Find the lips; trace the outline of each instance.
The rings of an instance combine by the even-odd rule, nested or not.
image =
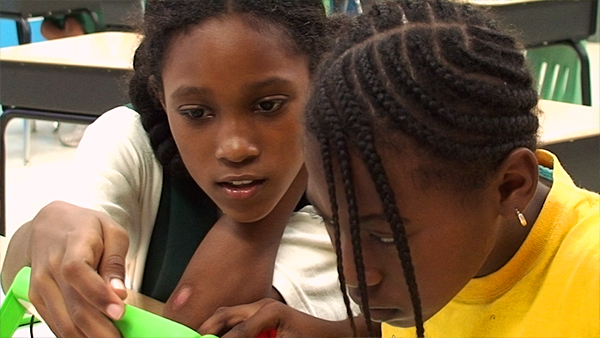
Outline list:
[[[256,195],[261,189],[266,180],[264,179],[236,178],[232,178],[217,183],[218,185],[226,195],[228,197],[232,199],[238,200],[242,200],[250,198]]]

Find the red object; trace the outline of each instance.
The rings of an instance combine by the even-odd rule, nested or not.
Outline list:
[[[256,338],[276,338],[277,336],[277,330],[275,329],[271,329],[263,331],[256,336]]]

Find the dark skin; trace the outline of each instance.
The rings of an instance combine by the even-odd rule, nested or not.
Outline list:
[[[178,148],[189,172],[202,189],[213,199],[224,213],[236,221],[229,226],[212,229],[196,251],[173,294],[165,306],[164,315],[195,329],[216,310],[206,305],[213,303],[228,306],[253,302],[270,296],[276,253],[287,221],[304,191],[307,178],[303,165],[300,116],[305,103],[309,81],[308,63],[306,57],[293,55],[281,46],[282,33],[261,34],[249,27],[236,14],[217,19],[211,19],[174,38],[168,49],[162,76],[163,81],[160,95]],[[218,289],[208,286],[216,281],[222,286]],[[247,182],[236,187],[232,182],[236,181]]]
[[[303,165],[303,151],[301,115],[307,98],[310,79],[307,58],[290,52],[281,43],[286,37],[279,32],[260,33],[249,27],[238,16],[233,15],[205,22],[187,33],[176,36],[170,47],[163,71],[163,90],[160,94],[174,137],[186,166],[196,181],[226,214],[239,222],[212,229],[198,248],[164,309],[164,315],[193,328],[202,327],[201,333],[215,332],[212,324],[202,325],[216,310],[206,304],[219,304],[223,307],[252,303],[248,308],[242,307],[244,315],[262,308],[253,302],[268,302],[267,309],[298,315],[301,319],[288,326],[299,336],[346,336],[352,334],[348,322],[326,322],[296,311],[284,304],[281,295],[271,287],[277,249],[288,219],[304,191],[307,178]],[[260,178],[259,193],[255,194],[253,185],[248,188],[250,198],[238,199],[247,191],[232,192],[221,177],[233,176],[248,180]],[[229,311],[221,310],[211,320],[220,332],[235,321],[228,317]],[[264,329],[275,327],[271,321],[263,322],[254,317],[259,328]],[[251,334],[236,328],[232,334],[238,333]],[[221,288],[210,287],[217,280]],[[247,318],[236,312],[234,318]],[[293,173],[300,171],[295,180]]]
[[[325,338],[353,337],[350,320],[338,321],[329,321],[315,318],[292,308],[279,301],[271,299],[264,299],[254,303],[232,307],[226,307],[218,309],[213,316],[203,323],[198,331],[202,334],[215,334],[223,338],[237,338],[254,337],[266,330],[272,329],[276,331],[278,338],[300,338],[304,337]],[[369,336],[363,316],[359,316],[354,319],[357,329],[357,336],[364,337]],[[379,325],[374,324],[376,337],[381,335]]]
[[[489,274],[501,268],[518,250],[536,219],[549,190],[548,186],[539,182],[537,161],[533,152],[524,148],[515,149],[508,155],[484,188],[461,194],[442,182],[432,185],[421,185],[416,168],[426,163],[412,141],[405,137],[398,136],[395,140],[403,151],[401,155],[391,147],[379,146],[379,150],[402,217],[404,221],[416,275],[425,320],[431,317],[444,306],[473,278]],[[412,307],[390,228],[386,221],[373,184],[364,165],[353,152],[352,159],[355,186],[361,221],[362,248],[365,262],[371,316],[375,320],[402,327],[414,326]],[[308,196],[313,204],[327,220],[331,219],[329,199],[317,144],[312,138],[305,152],[309,177]],[[353,261],[345,202],[343,198],[339,206],[344,269],[351,297],[360,303],[356,273]],[[523,211],[530,225],[525,227],[520,225],[515,208]],[[344,196],[343,187],[338,180],[338,196]]]
[[[123,312],[123,300],[127,295],[123,282],[125,272],[124,265],[129,239],[125,230],[106,215],[100,212],[75,206],[65,202],[53,202],[41,209],[33,220],[21,226],[11,238],[2,270],[2,287],[6,291],[11,284],[17,272],[24,266],[32,266],[32,272],[29,298],[46,322],[57,336],[73,337],[120,337],[119,333],[109,319],[119,319]]]
[[[243,25],[242,20],[229,18],[221,20],[210,20],[178,36],[179,40],[174,43],[163,73],[163,93],[159,93],[167,112],[176,142],[189,172],[217,203],[224,215],[213,227],[192,259],[193,269],[185,273],[178,288],[165,307],[164,315],[196,328],[220,306],[249,303],[270,296],[274,261],[281,237],[292,211],[304,192],[307,178],[303,164],[300,117],[308,89],[309,75],[307,58],[291,54],[281,44],[282,37],[274,34],[268,38]],[[59,337],[120,337],[119,333],[108,318],[119,319],[123,312],[125,261],[129,240],[128,233],[105,214],[61,202],[54,202],[42,209],[33,221],[21,227],[11,240],[2,273],[3,285],[6,290],[21,267],[32,266],[31,300],[51,328]],[[238,186],[232,181],[253,181]],[[247,45],[240,45],[235,38],[243,39]],[[220,38],[228,39],[231,44],[227,46]],[[202,109],[210,112],[203,116]]]
[[[499,269],[513,256],[525,239],[537,217],[549,191],[547,182],[539,182],[536,156],[529,149],[519,148],[510,153],[485,188],[458,199],[455,191],[424,188],[427,193],[420,197],[424,185],[419,184],[414,169],[421,162],[415,152],[409,151],[409,155],[404,154],[400,163],[388,160],[387,165],[398,173],[389,175],[392,186],[410,187],[414,191],[398,198],[407,219],[407,230],[417,273],[424,309],[425,319],[429,318],[445,305],[472,278],[489,274]],[[380,239],[391,238],[389,227],[381,214],[378,198],[370,181],[363,165],[353,156],[359,212],[366,237],[362,239],[372,316],[374,320],[401,326],[414,326],[411,307],[395,246],[381,243]],[[263,300],[253,304],[220,309],[200,327],[199,333],[226,333],[223,337],[228,338],[253,336],[265,329],[276,327],[278,337],[330,337],[325,333],[331,331],[332,322],[307,320],[306,316],[277,302]],[[318,146],[310,136],[305,152],[309,178],[308,196],[327,221],[331,219],[329,212],[329,198],[323,173]],[[344,267],[349,293],[356,303],[360,303],[356,274],[346,228],[342,228],[342,243]],[[421,208],[426,205],[421,199],[433,200],[437,211],[422,213]],[[521,226],[515,212],[515,207],[523,212],[530,225]],[[356,318],[360,335],[368,335],[363,320]],[[340,220],[342,227],[347,226],[347,215],[341,211]],[[347,210],[343,198],[339,201],[341,210]],[[346,333],[339,328],[343,335],[352,335],[346,322]],[[338,185],[338,196],[344,196],[343,188]],[[396,152],[386,149],[383,153],[389,156]],[[418,249],[422,239],[424,251]],[[301,334],[296,328],[307,328]]]

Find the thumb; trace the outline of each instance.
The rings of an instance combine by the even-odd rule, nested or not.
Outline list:
[[[125,278],[125,262],[129,244],[129,238],[125,230],[119,225],[107,217],[102,219],[104,243],[104,250],[98,266],[98,272],[104,280],[108,282],[113,291],[123,300],[128,296],[124,282]]]

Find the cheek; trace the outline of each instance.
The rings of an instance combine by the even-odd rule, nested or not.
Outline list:
[[[474,218],[470,219],[466,216],[455,218],[448,217],[443,220],[438,220],[435,226],[416,234],[409,239],[411,254],[425,316],[431,316],[449,302],[476,274],[485,260],[488,250],[488,246],[485,242],[485,235],[477,228],[483,225]]]
[[[303,128],[300,122],[300,117],[294,117],[290,116],[286,121],[277,125],[263,134],[267,141],[262,146],[270,148],[270,160],[274,162],[273,164],[282,168],[283,172],[285,167],[291,167],[297,170],[304,163]]]
[[[195,175],[195,173],[203,173],[203,168],[208,162],[209,150],[211,149],[210,138],[206,137],[203,137],[204,134],[196,130],[183,121],[183,117],[179,116],[175,116],[168,114],[171,132],[175,141],[178,150],[187,169],[194,178],[201,177],[205,175]]]

